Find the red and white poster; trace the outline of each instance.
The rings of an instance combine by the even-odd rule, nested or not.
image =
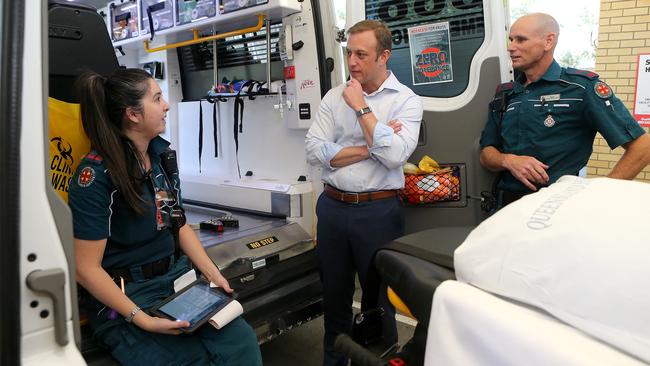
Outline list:
[[[650,54],[640,54],[638,58],[636,84],[634,103],[634,116],[641,126],[650,126]]]
[[[414,27],[408,28],[410,53],[411,57],[413,85],[429,84],[447,82],[453,81],[450,41],[449,22],[442,22],[433,24],[419,25]]]

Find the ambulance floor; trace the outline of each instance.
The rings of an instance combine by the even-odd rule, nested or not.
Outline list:
[[[323,349],[323,320],[322,316],[310,322],[288,332],[283,335],[263,344],[261,347],[263,362],[264,366],[278,366],[293,365],[316,366],[322,365]],[[400,346],[404,344],[412,337],[414,329],[413,325],[405,323],[398,318],[397,326]]]

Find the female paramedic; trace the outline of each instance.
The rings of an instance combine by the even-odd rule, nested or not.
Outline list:
[[[192,364],[201,365],[261,365],[261,357],[255,333],[243,319],[237,318],[220,330],[206,324],[191,334],[181,333],[180,328],[189,326],[189,322],[168,320],[150,315],[145,311],[173,293],[173,281],[189,270],[189,260],[208,279],[228,292],[233,292],[227,281],[207,255],[193,230],[185,223],[174,153],[168,147],[169,143],[157,135],[165,129],[165,118],[170,106],[162,97],[160,87],[147,72],[137,69],[120,69],[107,78],[91,73],[82,75],[78,82],[83,127],[90,140],[93,151],[84,157],[71,180],[69,192],[69,202],[73,215],[77,276],[77,280],[91,295],[84,305],[96,338],[121,364],[142,365]],[[175,234],[184,256],[176,255]]]

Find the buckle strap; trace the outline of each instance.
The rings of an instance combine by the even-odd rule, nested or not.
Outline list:
[[[385,199],[397,196],[397,190],[384,190],[368,192],[350,192],[342,191],[328,184],[325,184],[324,189],[324,193],[335,200],[347,203],[356,204],[363,202]]]
[[[140,271],[143,279],[148,279],[165,274],[169,269],[171,261],[171,257],[168,256],[159,260],[134,268]],[[114,268],[105,270],[112,278],[117,278],[122,277],[125,282],[133,282],[139,275],[134,276],[131,268]]]

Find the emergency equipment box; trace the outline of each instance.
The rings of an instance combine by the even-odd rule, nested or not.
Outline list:
[[[219,12],[222,14],[233,12],[238,10],[268,3],[268,0],[219,0]]]
[[[179,25],[195,22],[206,18],[210,18],[216,16],[216,4],[215,0],[176,0],[176,24]]]
[[[139,7],[136,0],[129,0],[127,1],[121,0],[120,3],[114,2],[109,5],[109,12],[112,37],[113,41],[119,41],[139,36]]]
[[[140,3],[141,15],[140,30],[140,35],[149,34],[151,25],[153,28],[154,32],[170,28],[174,26],[174,8],[172,0],[141,0]]]

